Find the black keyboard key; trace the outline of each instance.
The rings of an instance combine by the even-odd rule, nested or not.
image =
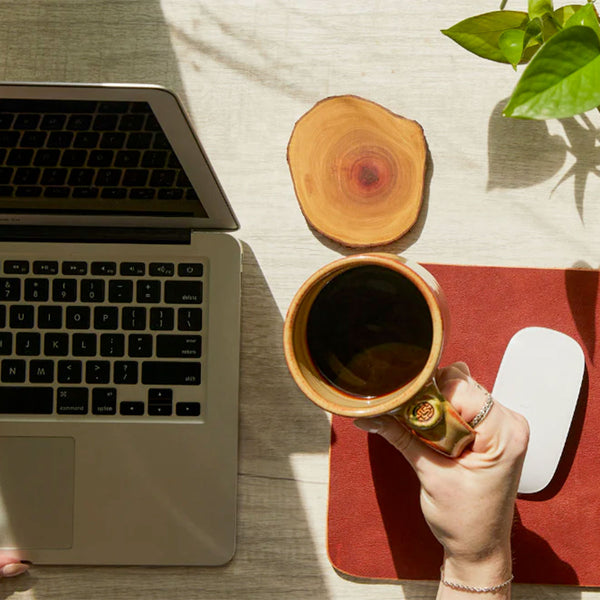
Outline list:
[[[116,129],[118,122],[118,117],[113,114],[102,114],[95,116],[93,124],[93,129],[97,131],[111,131]]]
[[[58,131],[54,132],[51,132],[49,136],[46,144],[48,148],[69,148],[70,145],[74,136],[73,132],[69,131]]]
[[[21,280],[17,278],[0,278],[0,300],[8,302],[11,302],[20,300],[21,292]]]
[[[26,301],[41,302],[47,301],[49,297],[49,279],[29,278],[24,280],[24,298]]]
[[[120,275],[125,276],[141,276],[145,275],[145,264],[141,262],[124,262],[120,264]]]
[[[86,334],[77,333],[72,335],[72,352],[73,356],[86,356],[88,357],[97,355],[96,354],[97,339],[95,333],[84,333]]]
[[[92,262],[91,267],[91,274],[98,276],[111,276],[116,274],[116,262]]]
[[[24,382],[26,375],[26,361],[19,359],[4,359],[1,364],[0,375],[2,382]],[[0,394],[0,398],[4,395],[4,388],[2,388],[2,394]]]
[[[155,262],[149,264],[149,275],[155,277],[170,277],[174,275],[175,268],[173,263],[161,262]]]
[[[67,356],[69,351],[69,336],[65,333],[46,333],[44,337],[44,354],[47,356]]]
[[[184,190],[180,188],[163,188],[158,191],[158,199],[167,200],[178,200],[183,198],[184,194]]]
[[[34,160],[34,165],[36,166],[53,167],[58,165],[60,157],[60,150],[54,149],[42,148],[36,152]],[[44,181],[50,183],[52,180],[49,182],[47,177]]]
[[[127,149],[137,149],[142,150],[150,147],[152,140],[152,133],[144,133],[136,132],[130,134],[127,139],[126,146]]]
[[[29,363],[29,381],[33,383],[52,383],[54,379],[54,362],[51,360],[31,360]]]
[[[14,171],[14,168],[10,167],[0,167],[0,184],[4,187],[5,184],[9,184],[13,175]],[[12,192],[12,187],[11,190]]]
[[[68,172],[68,169],[60,167],[54,167],[50,168],[47,168],[43,170],[41,182],[44,185],[61,186],[65,183]]]
[[[73,168],[69,176],[68,184],[72,186],[88,186],[92,183],[95,172],[93,169],[85,168]]]
[[[70,130],[84,131],[90,128],[92,123],[92,116],[83,114],[77,114],[75,115],[71,115],[68,120],[67,126],[66,128]]]
[[[159,334],[157,337],[157,343],[156,354],[158,357],[181,358],[200,358],[202,351],[202,337],[197,335],[177,335]]]
[[[62,327],[62,307],[58,306],[40,306],[38,310],[38,328],[43,329],[58,329]]]
[[[138,380],[138,363],[133,361],[115,361],[114,364],[113,380],[115,384],[137,384]]]
[[[4,327],[6,323],[6,307],[4,304],[0,304],[0,327]]]
[[[18,186],[15,191],[15,196],[21,198],[36,198],[42,196],[43,188],[39,186]]]
[[[16,146],[18,142],[20,135],[19,131],[0,131],[0,147],[8,148],[12,148]]]
[[[203,263],[180,263],[177,270],[180,277],[195,278],[203,276]]]
[[[126,134],[121,132],[106,132],[102,134],[102,135],[99,147],[103,149],[120,149],[124,147],[126,138]]]
[[[68,167],[82,167],[86,162],[88,154],[86,150],[78,150],[68,149],[63,152],[60,162],[61,166]]]
[[[118,311],[117,307],[97,306],[94,309],[94,328],[101,330],[116,330],[118,327]]]
[[[128,168],[137,167],[140,161],[141,155],[140,151],[134,150],[121,150],[116,153],[115,162],[115,166],[120,167],[124,167]]]
[[[173,392],[171,389],[161,388],[150,388],[148,391],[148,414],[152,416],[170,416],[173,411],[172,405],[173,397]]]
[[[114,156],[114,151],[110,150],[94,150],[90,152],[87,164],[88,167],[110,167],[112,164]]]
[[[86,383],[93,384],[107,384],[110,380],[110,361],[95,360],[86,362]]]
[[[165,281],[165,302],[179,304],[201,304],[203,291],[202,282],[197,280],[193,280],[189,281]]]
[[[37,356],[40,354],[41,346],[41,341],[40,334],[36,332],[20,332],[16,334],[16,342],[15,346],[16,354],[20,356]]]
[[[104,168],[98,170],[96,177],[94,181],[94,185],[101,187],[108,186],[118,186],[120,182],[122,171],[118,169],[112,169]]]
[[[144,415],[145,409],[144,402],[140,401],[125,401],[120,403],[120,414],[133,416]]]
[[[122,131],[137,131],[141,130],[144,124],[145,118],[143,114],[126,114],[121,117],[119,125],[119,129]]]
[[[148,200],[153,199],[156,193],[156,190],[152,188],[131,188],[130,191],[129,196],[131,199],[142,200]]]
[[[29,271],[29,262],[24,260],[6,260],[4,263],[4,273],[9,274],[27,274]]]
[[[174,170],[164,169],[155,169],[152,173],[150,180],[150,185],[154,187],[167,187],[173,185],[175,180],[175,176],[176,172]]]
[[[87,275],[87,263],[82,261],[64,261],[62,264],[62,275]]]
[[[41,148],[44,144],[48,135],[47,132],[41,131],[27,131],[22,134],[20,142],[21,147],[37,148]]]
[[[109,302],[114,303],[130,303],[133,299],[133,282],[130,280],[111,280],[109,283]]]
[[[136,301],[139,303],[156,303],[160,302],[161,296],[161,282],[157,280],[138,280],[136,286]]]
[[[43,116],[40,128],[45,131],[56,130],[62,130],[66,121],[66,116],[62,114],[47,114]]]
[[[81,282],[80,298],[82,302],[103,302],[105,297],[105,281],[101,279],[82,279]]]
[[[127,102],[110,100],[111,101],[104,101],[99,103],[97,111],[100,113],[123,113],[128,111],[129,105]]]
[[[37,114],[18,114],[13,126],[14,129],[25,130],[31,129],[32,130],[37,128],[40,121],[41,115]]]
[[[66,312],[66,327],[69,329],[89,329],[90,325],[90,308],[87,306],[68,306]]]
[[[5,332],[0,332],[0,355],[4,356],[8,356],[12,354],[12,333],[3,331]]]
[[[99,196],[99,189],[92,187],[76,187],[73,191],[73,198],[80,199],[93,199]]]
[[[153,114],[149,114],[151,115],[148,115],[144,129],[147,131],[161,131],[161,127],[156,118]]]
[[[161,132],[155,134],[153,145],[153,149],[164,150],[171,150],[171,147],[165,134]]]
[[[152,356],[153,346],[153,337],[149,334],[130,334],[128,338],[128,355],[135,358],[142,357],[148,357]]]
[[[34,151],[32,149],[18,148],[14,148],[10,150],[6,160],[6,165],[11,166],[26,166],[31,164],[33,156]]]
[[[54,302],[75,302],[77,298],[77,279],[54,279],[52,287],[52,297]]]
[[[44,197],[51,198],[66,198],[69,196],[70,190],[68,187],[62,186],[54,186],[50,187],[46,187],[43,193]]]
[[[176,405],[176,416],[199,416],[201,411],[201,406],[199,402],[178,402]]]
[[[125,336],[119,333],[111,334],[103,333],[100,337],[100,355],[104,357],[123,357],[125,353]]]
[[[16,329],[31,329],[34,325],[34,307],[30,305],[12,305],[10,308],[10,327]]]
[[[15,188],[13,186],[1,185],[0,186],[0,197],[5,198],[12,198],[14,195]]]
[[[144,152],[141,162],[141,166],[147,168],[163,168],[165,165],[167,157],[167,152],[160,150],[148,150]]]
[[[39,168],[31,167],[19,167],[15,172],[13,180],[13,184],[18,185],[26,186],[27,185],[33,185],[37,184],[40,177],[41,171]]]
[[[142,187],[146,185],[148,180],[149,171],[142,169],[137,169],[131,168],[126,170],[123,176],[122,185],[128,187]]]
[[[0,113],[0,129],[10,129],[11,126],[14,119],[14,114],[6,113]]]
[[[51,275],[58,274],[59,270],[57,261],[38,261],[33,261],[33,273],[38,274]]]
[[[56,406],[57,414],[72,415],[83,415],[88,413],[88,389],[84,387],[70,387],[66,388],[57,388]]]
[[[81,361],[75,360],[59,360],[57,366],[57,379],[59,383],[81,383],[82,379],[82,365]]]
[[[123,199],[127,197],[127,189],[118,187],[103,187],[101,191],[101,197],[105,199]]]
[[[174,310],[171,308],[163,308],[153,307],[150,311],[150,330],[174,330]]]
[[[122,314],[122,328],[125,330],[144,330],[146,327],[146,308],[137,306],[135,307],[123,307]]]
[[[103,388],[94,388],[92,391],[92,412],[96,415],[116,415],[117,392],[116,388]]]
[[[30,386],[24,387],[2,386],[0,397],[0,413],[5,414],[52,414],[53,410],[53,389],[50,387],[42,387]]]
[[[152,385],[200,385],[201,373],[201,366],[199,362],[153,361],[144,361],[142,364],[142,383]]]

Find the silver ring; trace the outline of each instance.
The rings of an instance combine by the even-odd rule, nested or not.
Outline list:
[[[491,394],[482,388],[478,385],[479,388],[483,390],[486,394],[486,401],[481,409],[473,419],[468,423],[471,428],[474,428],[485,419],[492,407],[494,403],[494,401]]]

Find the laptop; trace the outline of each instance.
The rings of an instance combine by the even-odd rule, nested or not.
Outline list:
[[[40,564],[219,565],[231,559],[235,546],[238,417],[241,251],[239,243],[225,231],[238,229],[238,223],[176,95],[161,87],[137,85],[0,84],[0,546],[3,554]]]

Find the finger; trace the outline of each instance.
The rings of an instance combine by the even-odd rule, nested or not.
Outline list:
[[[453,379],[470,380],[470,371],[465,362],[457,362],[442,368],[438,369],[435,379],[437,383],[440,387],[450,380]]]
[[[27,571],[30,565],[27,563],[19,562],[14,563],[9,563],[4,565],[0,567],[0,577],[6,577],[4,578],[14,577],[23,573]]]
[[[411,431],[392,416],[387,415],[369,419],[356,419],[354,423],[358,427],[371,433],[375,433],[381,436],[393,446],[400,451],[418,474],[421,474],[427,466],[433,463],[437,465],[448,459],[434,450],[418,439]]]

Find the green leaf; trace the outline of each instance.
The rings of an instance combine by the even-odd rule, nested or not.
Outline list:
[[[555,10],[553,14],[555,21],[561,29],[565,24],[578,10],[585,5],[566,5]]]
[[[481,57],[498,62],[509,63],[499,46],[499,41],[501,36],[505,31],[515,29],[525,29],[529,20],[527,13],[519,11],[494,11],[468,18],[441,32],[464,48]]]
[[[578,10],[568,19],[564,25],[564,28],[567,28],[579,25],[588,27],[594,30],[600,39],[600,24],[593,4],[589,3]]]
[[[525,31],[518,29],[511,29],[503,32],[499,39],[499,47],[505,57],[512,65],[515,70],[517,65],[521,60],[524,47],[525,35]]]
[[[525,70],[515,89],[503,114],[512,117],[536,119],[565,118],[583,113],[600,105],[600,40],[594,31],[588,27],[577,25],[562,30],[542,46]]]
[[[542,17],[548,13],[553,13],[553,7],[552,0],[528,0],[528,14],[531,20],[537,17]]]

